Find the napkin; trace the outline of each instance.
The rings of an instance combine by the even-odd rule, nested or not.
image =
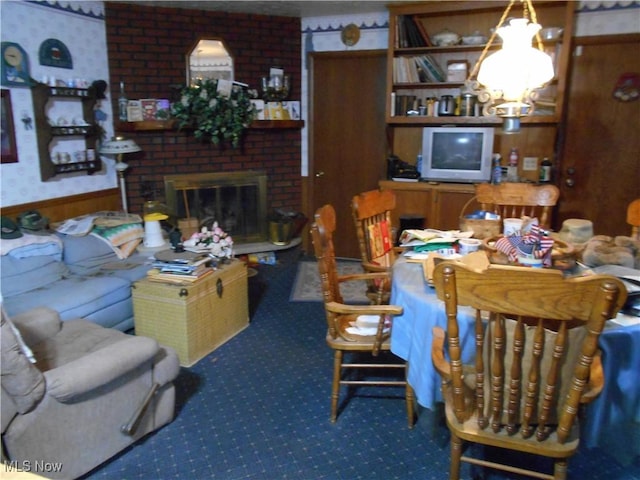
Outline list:
[[[371,336],[375,335],[377,331],[377,327],[380,319],[380,315],[359,315],[354,322],[350,322],[350,326],[345,329],[347,332],[354,335]],[[387,333],[389,331],[391,324],[391,317],[385,316],[383,332]]]

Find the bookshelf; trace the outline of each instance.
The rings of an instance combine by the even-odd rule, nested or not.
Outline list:
[[[461,125],[494,126],[498,134],[494,142],[494,151],[500,153],[504,160],[512,147],[518,147],[521,156],[557,157],[559,130],[562,121],[574,23],[575,3],[564,1],[541,1],[534,4],[538,22],[544,27],[562,27],[564,34],[557,40],[543,42],[544,49],[553,57],[555,65],[555,78],[540,92],[533,114],[521,119],[522,129],[519,135],[499,135],[503,118],[483,112],[482,104],[470,115],[462,116],[458,108],[453,115],[439,116],[435,102],[445,95],[450,95],[456,100],[460,98],[465,81],[480,57],[486,44],[439,43],[442,32],[453,32],[460,38],[478,33],[489,40],[493,28],[498,24],[508,2],[504,1],[448,1],[444,2],[416,2],[389,6],[389,39],[387,55],[386,119],[393,153],[412,164],[420,150],[422,128],[426,126]],[[522,17],[521,4],[515,4],[510,13],[509,17]],[[495,38],[487,55],[500,48],[499,37]],[[525,172],[524,178],[535,181],[537,172]],[[460,70],[454,72],[448,70],[453,66]]]

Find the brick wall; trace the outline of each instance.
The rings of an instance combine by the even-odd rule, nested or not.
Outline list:
[[[106,2],[105,8],[112,108],[116,113],[120,81],[124,82],[128,99],[155,98],[177,99],[179,88],[185,84],[185,56],[200,37],[222,38],[234,58],[235,78],[258,89],[261,76],[267,75],[271,66],[281,66],[292,79],[291,100],[301,99],[300,18],[265,16],[169,8]],[[268,209],[281,208],[300,211],[302,206],[300,167],[301,160],[300,151],[301,134],[299,129],[247,129],[241,146],[234,148],[229,145],[221,147],[199,141],[187,132],[161,131],[126,133],[142,147],[141,153],[128,155],[125,161],[131,166],[126,174],[129,208],[131,212],[141,213],[145,194],[151,190],[154,199],[164,201],[163,175],[181,173],[237,171],[252,169],[265,170],[268,176]]]

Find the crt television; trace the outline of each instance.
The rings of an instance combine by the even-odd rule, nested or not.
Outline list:
[[[491,177],[492,155],[494,136],[494,129],[489,127],[472,127],[461,126],[457,127],[427,127],[423,129],[422,148],[422,162],[421,177],[429,181],[445,182],[476,183],[489,181]]]

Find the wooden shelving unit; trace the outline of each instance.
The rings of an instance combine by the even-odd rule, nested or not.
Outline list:
[[[426,105],[427,99],[439,99],[444,95],[450,95],[455,98],[460,95],[464,82],[398,82],[398,77],[394,77],[394,68],[411,57],[427,56],[446,73],[448,62],[466,62],[468,66],[467,77],[479,59],[485,45],[461,45],[435,46],[432,41],[428,45],[416,47],[415,42],[405,43],[400,35],[407,17],[430,37],[447,29],[461,36],[474,34],[476,30],[489,39],[490,29],[497,25],[507,5],[507,1],[450,1],[444,2],[414,2],[389,6],[389,44],[387,58],[386,121],[391,140],[393,153],[408,162],[413,162],[420,151],[422,128],[428,126],[449,125],[464,126],[493,126],[497,129],[493,149],[505,158],[512,147],[518,147],[521,156],[552,157],[559,155],[557,143],[558,133],[563,117],[567,81],[574,24],[575,5],[567,1],[541,1],[534,3],[538,22],[544,27],[560,27],[565,30],[558,40],[543,42],[544,50],[553,53],[555,66],[555,78],[544,88],[543,96],[553,98],[554,108],[537,108],[532,115],[521,117],[522,131],[519,135],[501,135],[500,128],[504,120],[497,116],[459,116],[407,115],[399,105],[409,104],[414,97]],[[510,16],[519,17],[522,13],[522,7],[516,5],[511,9]],[[488,54],[500,48],[500,44],[494,40]],[[403,96],[411,96],[404,103],[393,100]]]
[[[97,153],[95,159],[88,161],[71,161],[67,163],[53,163],[51,156],[51,146],[55,139],[62,141],[66,139],[83,139],[84,149],[95,149],[97,134],[97,128],[94,123],[94,114],[93,109],[96,102],[95,90],[91,88],[52,87],[38,82],[32,89],[32,94],[41,177],[42,181],[46,181],[55,176],[61,174],[85,171],[90,175],[102,169],[102,164]],[[78,101],[81,105],[84,125],[51,125],[47,110],[50,102],[58,101]]]
[[[117,122],[114,127],[117,132],[133,132],[158,131],[177,130],[177,124],[176,120],[171,119],[169,120],[150,120],[138,122]],[[254,129],[299,129],[304,127],[304,121],[300,120],[255,120],[249,128]]]

